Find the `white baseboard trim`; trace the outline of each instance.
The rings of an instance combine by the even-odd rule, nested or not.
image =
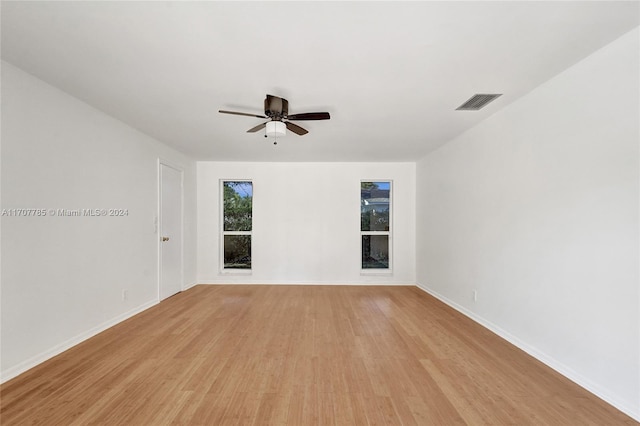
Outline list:
[[[618,398],[605,389],[591,381],[591,380],[576,372],[569,367],[543,352],[529,345],[503,329],[444,296],[423,285],[416,283],[416,287],[431,295],[499,336],[538,360],[575,383],[619,410],[631,417],[635,420],[640,422],[640,405],[636,407],[631,406]]]
[[[53,347],[10,368],[5,371],[0,372],[0,383],[4,383],[9,380],[44,362],[82,342],[119,323],[157,304],[158,300],[154,300],[145,303],[116,317],[86,331],[64,342]]]
[[[325,282],[311,281],[246,281],[238,282],[222,279],[224,280],[200,280],[197,284],[208,285],[293,285],[326,286],[409,286],[413,287],[417,285],[413,282],[402,283],[392,282],[341,282],[329,281]]]
[[[193,282],[191,283],[190,283],[184,286],[183,290],[181,291],[185,291],[199,284],[197,283],[199,282]]]

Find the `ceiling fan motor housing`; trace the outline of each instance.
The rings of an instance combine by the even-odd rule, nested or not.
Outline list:
[[[267,95],[264,102],[265,106],[265,115],[270,118],[278,120],[287,117],[288,113],[288,102],[286,99],[270,95]]]

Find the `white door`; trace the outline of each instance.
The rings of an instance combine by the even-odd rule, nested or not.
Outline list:
[[[180,292],[182,288],[182,171],[173,168],[164,164],[160,164],[159,178],[160,184],[160,210],[159,214],[160,262],[159,296],[161,300]]]

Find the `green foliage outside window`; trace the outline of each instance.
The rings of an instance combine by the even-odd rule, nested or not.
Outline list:
[[[252,201],[253,191],[252,182],[248,181],[225,181],[223,184],[223,231],[233,234],[224,234],[224,269],[251,269],[251,242],[252,220]]]
[[[243,181],[225,181],[223,185],[224,195],[224,231],[252,231],[252,183]]]

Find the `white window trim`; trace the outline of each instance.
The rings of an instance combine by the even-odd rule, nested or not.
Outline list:
[[[243,276],[252,275],[253,269],[253,222],[252,225],[252,231],[224,231],[224,182],[252,182],[252,188],[255,189],[252,179],[241,178],[241,179],[226,178],[219,180],[219,262],[219,274],[230,276],[234,275],[239,276]],[[252,247],[251,253],[252,259],[252,269],[246,269],[224,268],[224,235],[251,235]]]
[[[395,227],[394,220],[393,222],[394,214],[393,198],[394,196],[394,183],[392,179],[361,179],[360,181],[359,192],[361,196],[362,182],[388,182],[390,187],[389,204],[389,231],[364,231],[360,230],[360,240],[359,244],[360,250],[359,256],[360,268],[360,275],[364,276],[369,275],[382,276],[386,275],[388,276],[393,275],[393,234]],[[362,235],[388,235],[389,253],[388,268],[362,268]]]

